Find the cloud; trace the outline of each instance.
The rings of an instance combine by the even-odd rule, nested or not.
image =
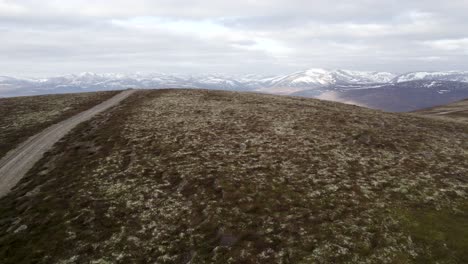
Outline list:
[[[424,44],[432,48],[437,50],[450,51],[457,51],[468,52],[468,38],[463,38],[459,39],[448,39],[436,40],[428,41],[424,42]]]
[[[2,0],[0,0],[0,14],[1,16],[14,15],[20,15],[25,13],[26,9],[22,6],[17,4],[10,1]]]
[[[443,2],[433,0],[419,1],[394,0],[390,1],[358,0],[353,1],[267,0],[210,1],[194,0],[113,0],[70,0],[66,1],[46,0],[0,0],[0,31],[2,38],[0,45],[0,65],[3,75],[50,75],[82,71],[115,71],[119,72],[152,71],[191,73],[208,72],[243,73],[282,73],[310,67],[345,68],[360,70],[381,70],[399,72],[418,70],[440,70],[457,69],[468,70],[468,36],[466,32],[468,1],[454,0]]]

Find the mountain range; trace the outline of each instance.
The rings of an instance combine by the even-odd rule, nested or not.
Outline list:
[[[148,74],[117,74],[113,73],[101,74],[87,72],[78,74],[72,74],[47,78],[18,78],[7,76],[0,76],[0,97],[94,91],[113,90],[132,88],[148,89],[153,88],[194,88],[215,89],[235,91],[247,91],[287,95],[311,97],[354,104],[389,111],[411,111],[459,100],[468,97],[468,71],[427,72],[413,72],[399,75],[387,72],[315,69],[315,68],[289,74],[272,76],[256,75],[233,76],[220,74],[192,75],[176,75],[156,73]]]

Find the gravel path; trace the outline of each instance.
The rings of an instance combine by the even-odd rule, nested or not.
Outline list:
[[[123,100],[135,92],[135,90],[126,90],[92,108],[61,122],[51,126],[40,133],[30,138],[16,148],[9,152],[5,157],[0,160],[0,197],[6,195],[21,179],[34,165],[38,161],[40,160],[44,153],[50,149],[58,141],[75,127],[79,124],[90,119],[94,116],[118,104]]]

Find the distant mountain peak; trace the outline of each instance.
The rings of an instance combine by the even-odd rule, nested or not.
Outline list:
[[[451,81],[468,82],[468,71],[449,71],[433,72],[429,72],[422,71],[418,72],[412,72],[400,75],[393,79],[392,82],[396,83],[401,82],[413,81],[417,80],[440,81]]]
[[[387,83],[397,76],[393,73],[383,72],[362,71],[342,70],[344,69],[330,70],[318,68],[312,68],[307,70],[298,72],[278,78],[275,85],[283,87],[316,87],[327,86],[337,84],[359,84],[382,83]]]
[[[328,91],[344,90],[366,88],[375,88],[411,81],[441,81],[468,82],[468,71],[422,72],[415,72],[399,75],[387,72],[338,69],[310,68],[302,71],[295,72],[291,74],[269,76],[254,74],[235,76],[224,74],[196,74],[192,75],[151,73],[135,73],[131,74],[113,73],[103,73],[85,72],[39,79],[29,79],[0,76],[0,96],[9,96],[88,91],[111,90],[131,88],[197,88],[263,92],[285,94],[293,94],[303,91],[309,91],[316,96]],[[428,83],[427,85],[441,85]]]

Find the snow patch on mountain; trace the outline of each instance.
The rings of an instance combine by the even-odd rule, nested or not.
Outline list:
[[[468,82],[468,71],[447,71],[443,72],[413,72],[405,74],[398,76],[391,81],[395,83],[403,82],[420,80],[437,81],[451,81],[464,82]]]
[[[457,71],[441,72],[415,72],[397,76],[388,72],[342,70],[330,70],[318,68],[312,68],[306,70],[284,75],[269,76],[253,74],[237,76],[218,74],[190,75],[181,75],[157,73],[135,73],[131,74],[109,73],[100,74],[89,72],[44,78],[31,79],[0,76],[0,96],[34,95],[35,94],[114,90],[132,88],[148,89],[153,88],[192,88],[217,89],[239,91],[252,91],[279,94],[296,94],[304,90],[311,95],[317,96],[324,92],[374,88],[378,89],[384,85],[388,85],[411,81],[431,81],[435,82],[423,85],[439,86],[441,81],[468,82],[468,72]]]
[[[385,72],[356,71],[344,70],[330,70],[313,68],[305,71],[298,72],[275,79],[272,80],[274,86],[283,87],[320,87],[338,84],[360,84],[383,83],[387,83],[397,76],[391,73]]]

